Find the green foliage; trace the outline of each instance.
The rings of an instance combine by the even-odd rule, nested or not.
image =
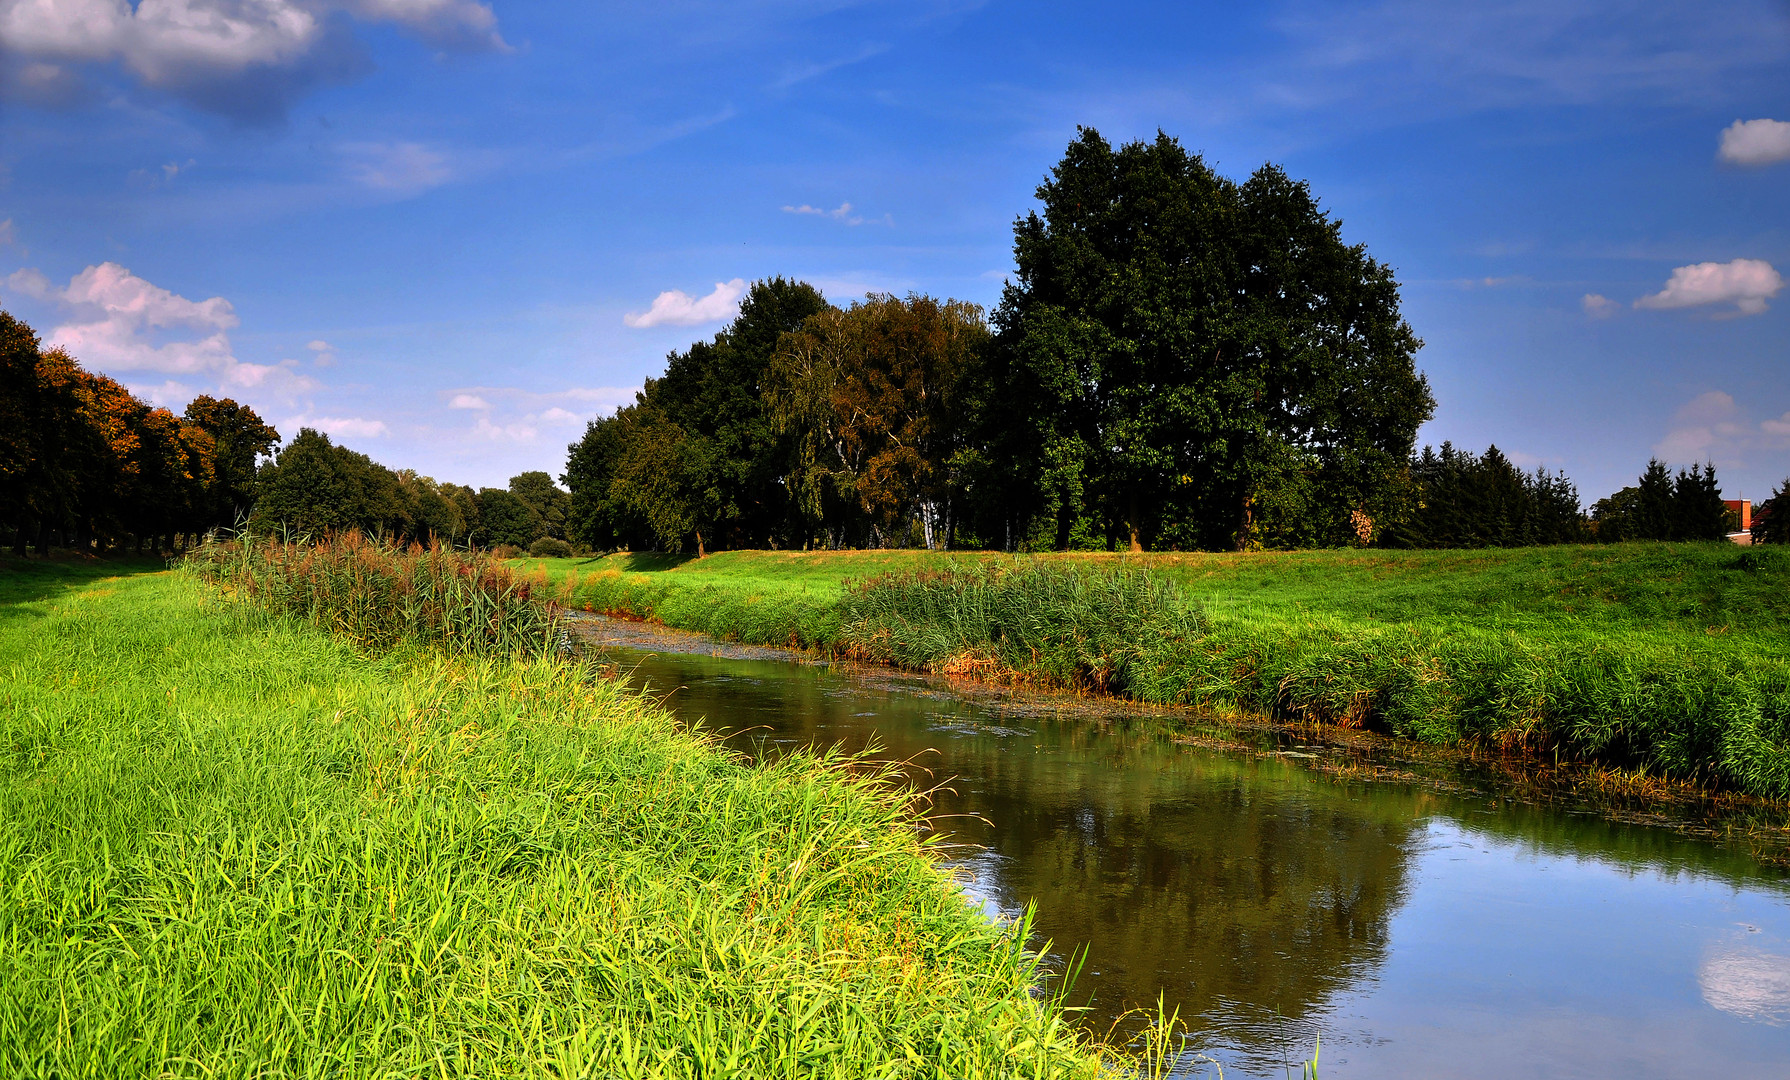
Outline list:
[[[563,541],[567,538],[566,528],[570,499],[569,494],[555,485],[550,474],[544,471],[531,471],[509,478],[508,491],[522,501],[540,522],[546,536]]]
[[[1380,517],[1433,402],[1412,361],[1419,344],[1399,314],[1397,287],[1389,270],[1343,240],[1305,185],[1266,165],[1241,186],[1225,179],[1165,135],[1115,148],[1086,128],[1036,194],[1044,207],[1015,224],[1016,273],[994,317],[999,337],[990,423],[990,493],[1013,531],[1026,534],[1030,518],[1047,517],[1061,549],[1084,518],[1130,546],[1239,547],[1340,542],[1354,511]]]
[[[965,460],[974,450],[967,435],[975,421],[975,391],[991,337],[979,306],[919,296],[872,295],[846,309],[829,309],[810,316],[800,330],[784,336],[766,374],[766,403],[778,432],[793,441],[785,481],[794,514],[784,546],[899,546],[917,521],[920,544],[930,549],[947,545],[965,492]]]
[[[278,431],[263,422],[253,410],[230,399],[216,399],[207,395],[199,395],[190,402],[184,412],[185,419],[210,435],[214,443],[213,481],[207,494],[206,517],[215,524],[232,525],[246,518],[255,498],[257,464],[272,454],[280,439]]]
[[[1790,544],[1790,478],[1773,491],[1773,496],[1754,509],[1751,534],[1754,544]]]
[[[1003,930],[964,902],[883,771],[800,751],[752,768],[640,697],[573,665],[548,660],[367,656],[290,621],[250,626],[178,574],[113,581],[80,595],[0,611],[0,797],[0,1074],[41,1077],[231,1076],[273,1073],[351,1078],[421,1075],[611,1077],[1096,1077],[1101,1059],[1056,1003],[1033,996],[1039,971],[1023,923]]]
[[[330,535],[314,543],[298,543],[251,533],[232,540],[212,539],[186,556],[183,564],[235,600],[276,616],[295,619],[347,637],[365,650],[385,651],[406,640],[457,655],[519,655],[548,652],[559,644],[559,617],[543,596],[542,582],[524,579],[496,560],[433,545],[429,548],[372,542],[353,531]]]
[[[542,537],[529,546],[529,554],[534,557],[541,558],[570,558],[573,553],[572,547],[566,541],[552,537]]]
[[[1521,473],[1494,445],[1482,456],[1456,449],[1446,441],[1438,452],[1426,446],[1412,466],[1416,505],[1387,524],[1382,540],[1390,546],[1440,548],[1512,547],[1529,545],[1586,542],[1590,537],[1580,507],[1577,489],[1564,474],[1550,475],[1538,468],[1534,474]]]
[[[477,494],[478,524],[472,533],[473,540],[480,545],[494,547],[507,545],[525,550],[537,539],[546,535],[547,526],[539,514],[524,500],[509,490],[483,487]]]
[[[388,510],[395,501],[395,481],[390,472],[365,455],[334,444],[327,434],[305,427],[262,471],[259,484],[260,492],[251,523],[261,531],[281,527],[300,533],[319,535],[335,531],[360,530],[370,533],[385,532],[390,521]]]
[[[645,538],[675,549],[690,541],[700,554],[712,546],[770,545],[786,533],[791,508],[783,479],[790,439],[774,429],[765,407],[762,382],[779,340],[827,305],[811,285],[778,277],[753,283],[734,321],[713,339],[669,356],[663,377],[647,380],[635,403],[612,417],[591,422],[583,439],[571,446],[564,480],[573,491],[569,515],[573,538],[596,548],[638,544]]]
[[[1713,463],[1680,471],[1675,479],[1663,463],[1654,458],[1635,486],[1627,487],[1596,503],[1592,509],[1593,531],[1599,541],[1663,540],[1669,541],[1722,540],[1729,530],[1728,512],[1722,500]]]

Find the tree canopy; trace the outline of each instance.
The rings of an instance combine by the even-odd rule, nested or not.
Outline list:
[[[995,314],[994,394],[1005,406],[988,417],[992,458],[1007,495],[1006,526],[1061,547],[1097,542],[1213,547],[1339,542],[1359,512],[1376,519],[1389,511],[1419,428],[1434,408],[1426,382],[1413,365],[1419,342],[1401,316],[1393,273],[1358,246],[1347,245],[1306,186],[1268,164],[1239,186],[1165,135],[1113,149],[1096,131],[1085,128],[1036,194],[1044,206],[1015,225],[1015,273]]]

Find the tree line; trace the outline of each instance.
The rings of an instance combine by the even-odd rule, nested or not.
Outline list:
[[[755,282],[723,331],[673,354],[628,407],[594,421],[570,448],[561,490],[546,471],[520,473],[503,488],[471,488],[385,467],[309,428],[285,444],[252,410],[227,399],[196,398],[181,416],[148,405],[58,350],[43,350],[27,326],[0,312],[0,525],[15,546],[171,546],[176,538],[243,523],[316,535],[350,528],[401,539],[538,550],[775,548],[1232,549],[1327,546],[1480,547],[1641,539],[1718,539],[1730,526],[1712,465],[1672,473],[1656,460],[1634,484],[1585,510],[1566,475],[1518,470],[1498,449],[1414,448],[1434,405],[1391,270],[1343,238],[1308,187],[1270,163],[1237,183],[1165,136],[1115,147],[1085,128],[1036,192],[1041,206],[1014,224],[1015,271],[993,313],[959,300],[877,294],[837,307],[807,282],[777,277]],[[1790,481],[1762,506],[1756,535],[1768,541],[1790,531]]]
[[[566,474],[578,536],[595,545],[826,547],[907,545],[1027,548],[1306,546],[1347,542],[1397,509],[1417,428],[1432,414],[1433,400],[1413,361],[1420,344],[1400,314],[1396,280],[1359,245],[1347,245],[1308,187],[1271,164],[1237,184],[1166,136],[1117,148],[1085,129],[1037,193],[1043,207],[1015,224],[1015,273],[992,316],[964,301],[877,295],[839,309],[808,285],[779,278],[755,284],[728,329],[669,357],[664,376],[647,382],[634,404],[594,423],[572,450]]]
[[[1712,465],[1672,475],[1657,461],[1635,485],[1586,510],[1565,474],[1520,471],[1493,445],[1482,456],[1447,445],[1414,453],[1415,434],[1434,408],[1390,270],[1342,238],[1307,186],[1270,164],[1237,184],[1165,136],[1116,148],[1085,128],[1037,192],[1042,208],[1015,223],[1015,272],[991,318],[973,303],[875,294],[840,308],[804,282],[775,277],[753,285],[728,328],[669,356],[663,376],[647,380],[634,403],[594,422],[568,452],[569,535],[592,548],[816,548],[908,546],[1022,549],[1258,548],[1366,544],[1402,547],[1487,547],[1634,539],[1719,539],[1729,526]]]
[[[248,408],[228,399],[197,396],[181,415],[143,402],[110,377],[87,372],[63,349],[43,349],[30,327],[0,310],[0,533],[10,534],[12,551],[21,555],[32,546],[42,555],[52,545],[104,550],[124,546],[159,551],[172,547],[177,536],[198,534],[246,514],[254,498],[257,461],[277,444],[279,434]]]
[[[434,541],[568,553],[566,526],[570,496],[543,470],[513,476],[507,488],[470,488],[383,466],[309,428],[281,449],[279,433],[248,407],[225,397],[197,396],[180,415],[144,402],[108,376],[88,372],[63,349],[44,349],[30,326],[0,310],[0,535],[17,555],[58,547],[102,553],[116,549],[168,551],[216,529],[248,526],[314,536],[349,529],[421,543]]]

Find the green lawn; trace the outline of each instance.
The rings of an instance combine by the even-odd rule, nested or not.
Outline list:
[[[774,767],[750,768],[631,693],[555,660],[449,660],[417,648],[373,659],[318,631],[246,616],[182,572],[109,576],[118,566],[0,563],[0,1076],[36,1078],[270,1076],[840,1077],[1093,1076],[1101,1069],[1093,1050],[1032,992],[1035,971],[1010,934],[982,920],[935,866],[902,809],[833,762],[797,755]]]
[[[1331,550],[1240,554],[1047,555],[1040,558],[1098,565],[1139,564],[1180,583],[1191,598],[1214,613],[1284,617],[1311,615],[1376,622],[1461,621],[1514,628],[1575,626],[1647,632],[1764,634],[1790,641],[1790,551],[1716,544],[1636,544],[1452,551]],[[697,558],[627,553],[592,559],[522,560],[517,565],[542,569],[554,580],[607,572],[661,574],[687,585],[806,591],[818,597],[837,596],[847,580],[965,562],[1001,559],[999,555],[910,551],[826,553],[735,551]]]

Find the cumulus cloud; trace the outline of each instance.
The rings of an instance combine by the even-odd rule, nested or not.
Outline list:
[[[1695,397],[1675,411],[1669,431],[1653,447],[1653,452],[1663,460],[1680,465],[1709,461],[1728,467],[1741,467],[1758,454],[1776,455],[1790,449],[1790,411],[1774,419],[1753,422],[1731,394],[1712,389]]]
[[[1722,132],[1718,154],[1719,159],[1728,163],[1746,166],[1757,166],[1790,160],[1790,122],[1762,118],[1748,121],[1737,120]]]
[[[1620,308],[1620,304],[1600,294],[1589,293],[1582,296],[1581,303],[1582,308],[1589,317],[1600,319],[1612,317]]]
[[[66,104],[79,95],[81,65],[116,63],[146,87],[175,94],[200,107],[248,122],[278,120],[289,100],[313,84],[344,78],[365,67],[357,45],[347,36],[344,19],[397,24],[440,48],[507,50],[488,5],[471,0],[138,0],[134,5],[127,0],[0,0],[0,50],[19,60],[8,64],[7,93],[46,104]]]
[[[583,424],[594,416],[610,414],[619,406],[633,401],[640,387],[574,387],[545,391],[534,391],[511,387],[467,387],[449,391],[447,408],[477,411],[478,417],[470,429],[461,429],[476,439],[521,445],[539,442],[556,442],[563,445],[566,437],[565,427]]]
[[[737,312],[739,300],[745,292],[746,284],[743,279],[736,278],[726,283],[717,283],[710,294],[697,299],[680,290],[671,290],[659,293],[646,313],[629,313],[623,318],[626,326],[642,329],[663,325],[688,326],[716,322],[730,317]]]
[[[8,218],[0,222],[0,247],[14,246],[18,243],[17,234],[12,218]]]
[[[1767,311],[1767,301],[1782,289],[1784,282],[1777,270],[1764,260],[1736,259],[1726,263],[1707,262],[1676,268],[1662,291],[1635,301],[1636,308],[1673,309],[1733,303],[1737,314],[1756,315]]]
[[[446,154],[413,142],[347,144],[341,148],[348,160],[348,175],[356,182],[371,189],[401,194],[413,194],[445,183],[454,176]]]
[[[149,282],[117,263],[107,262],[85,268],[59,288],[33,267],[16,271],[6,279],[10,290],[60,305],[68,317],[45,336],[45,344],[64,348],[88,368],[119,374],[154,373],[173,376],[210,378],[223,391],[256,389],[288,399],[316,388],[317,384],[297,370],[297,361],[285,360],[275,364],[244,363],[235,357],[228,333],[240,323],[231,304],[221,296],[195,301]]]

